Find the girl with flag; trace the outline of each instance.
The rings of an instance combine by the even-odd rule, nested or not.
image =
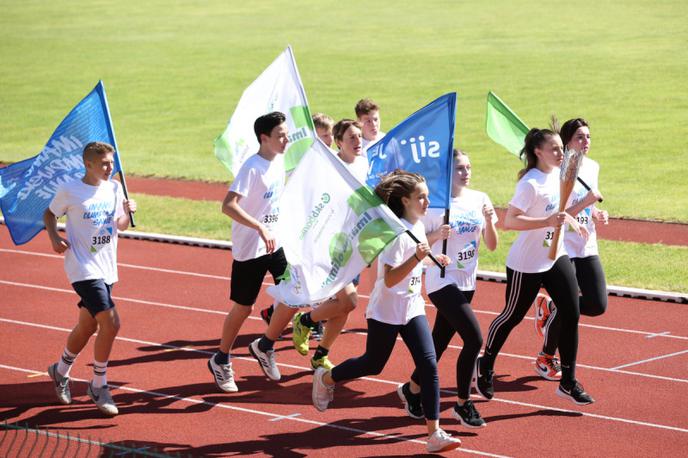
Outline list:
[[[590,130],[587,122],[580,117],[566,121],[561,127],[560,134],[563,143],[567,149],[579,151],[584,154],[578,176],[590,189],[578,182],[567,203],[567,213],[575,217],[578,223],[586,228],[589,234],[587,240],[571,229],[565,231],[564,242],[567,253],[573,264],[578,286],[581,293],[578,298],[580,313],[587,316],[599,316],[607,310],[607,295],[605,275],[600,261],[597,243],[595,221],[608,224],[608,212],[595,208],[595,203],[603,198],[598,189],[599,164],[588,157],[590,146]],[[539,294],[535,302],[536,332],[545,339],[542,350],[536,359],[535,367],[537,374],[548,380],[557,380],[561,375],[559,363],[555,355],[561,330],[561,319],[548,296]]]
[[[427,233],[428,240],[434,250],[441,251],[443,240],[447,240],[447,251],[455,261],[446,267],[445,275],[441,275],[441,270],[436,266],[429,266],[426,272],[426,290],[430,299],[438,310],[432,333],[435,352],[439,361],[454,334],[458,332],[464,343],[456,363],[457,402],[451,414],[463,425],[472,428],[482,427],[486,424],[470,399],[471,382],[475,363],[482,346],[482,336],[479,324],[470,303],[475,293],[479,246],[481,235],[489,251],[496,250],[498,240],[496,227],[497,217],[492,204],[487,194],[468,188],[472,174],[470,160],[464,152],[454,149],[453,156],[452,198],[450,202],[448,224],[443,224],[444,209],[431,209],[423,220]],[[420,398],[421,389],[419,372],[415,369],[409,382],[399,386],[397,391],[409,416],[419,419],[424,416]]]
[[[429,453],[450,450],[460,447],[460,440],[452,437],[439,427],[439,382],[436,359],[431,334],[424,310],[424,301],[421,295],[422,261],[431,251],[426,239],[424,226],[421,218],[426,214],[429,205],[428,188],[423,177],[413,173],[398,170],[384,177],[375,189],[376,194],[385,202],[420,243],[414,242],[410,236],[402,234],[386,247],[378,257],[378,275],[366,312],[368,330],[365,353],[359,357],[350,359],[336,366],[330,371],[322,367],[315,370],[312,395],[313,403],[317,410],[325,411],[332,400],[336,383],[380,373],[389,359],[399,333],[409,349],[420,374],[421,383],[424,388],[421,394],[429,436],[426,445]],[[437,258],[446,266],[449,262],[449,257],[440,254]]]
[[[575,373],[578,344],[578,323],[580,312],[578,306],[578,286],[570,260],[563,250],[558,250],[554,261],[548,257],[556,227],[567,223],[582,237],[587,237],[587,230],[565,211],[558,211],[560,191],[559,168],[563,160],[563,146],[559,135],[551,130],[534,128],[527,133],[521,155],[525,159],[526,167],[519,172],[519,180],[514,195],[509,204],[504,224],[505,228],[520,231],[519,236],[510,249],[506,262],[507,280],[505,308],[490,326],[484,355],[476,361],[476,388],[479,394],[489,400],[494,396],[493,380],[495,360],[512,329],[522,320],[542,285],[547,290],[556,305],[561,321],[561,335],[559,341],[562,375],[556,394],[579,405],[584,405],[595,402],[576,379]]]

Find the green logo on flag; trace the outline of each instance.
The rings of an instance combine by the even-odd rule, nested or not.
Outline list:
[[[314,141],[312,133],[314,128],[310,112],[307,106],[294,106],[289,111],[295,126],[296,130],[288,135],[289,141],[289,145],[285,154],[285,169],[289,171],[295,168],[298,164],[305,152],[310,148]]]
[[[389,242],[395,238],[396,234],[389,224],[383,218],[377,218],[365,226],[359,235],[359,241],[358,250],[361,256],[367,264],[371,264],[377,256],[385,247]]]

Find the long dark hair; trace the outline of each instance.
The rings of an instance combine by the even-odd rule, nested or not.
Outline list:
[[[525,168],[519,171],[518,176],[519,179],[523,177],[529,170],[536,168],[538,159],[535,153],[535,150],[540,147],[553,136],[557,133],[549,129],[544,129],[532,128],[527,134],[525,138],[525,143],[519,155],[525,164]]]
[[[380,183],[375,187],[375,192],[393,212],[397,217],[402,218],[404,214],[404,206],[402,201],[402,197],[409,197],[415,191],[417,184],[425,182],[425,178],[421,175],[398,169],[381,178]]]
[[[561,126],[560,133],[562,143],[565,147],[569,143],[575,134],[577,130],[581,127],[589,127],[589,125],[585,119],[581,118],[575,118],[567,121]]]

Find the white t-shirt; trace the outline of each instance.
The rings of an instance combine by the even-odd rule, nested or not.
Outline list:
[[[558,212],[560,191],[559,168],[555,168],[548,175],[536,168],[532,168],[519,181],[516,187],[515,194],[508,204],[523,211],[526,216],[535,217],[546,217]],[[548,256],[555,228],[551,226],[537,229],[521,231],[518,237],[511,247],[505,265],[515,271],[527,273],[547,272],[553,265],[555,261],[550,260]],[[563,248],[563,236],[560,236],[557,258],[567,253]]]
[[[599,254],[596,235],[596,228],[594,220],[592,216],[592,204],[575,216],[579,224],[586,227],[589,233],[589,237],[587,241],[572,229],[570,225],[566,225],[566,230],[564,240],[566,251],[570,258],[582,258]],[[594,190],[598,190],[599,165],[594,161],[584,156],[580,167],[578,176],[582,179]],[[581,201],[587,195],[588,191],[577,181],[567,203],[567,208]]]
[[[397,267],[414,255],[417,245],[408,234],[401,234],[381,252],[378,258],[378,267],[377,278],[366,311],[366,317],[385,323],[395,325],[404,325],[417,316],[425,314],[424,305],[424,300],[421,295],[422,263],[418,262],[412,271],[402,280],[391,288],[386,287],[384,283],[385,264],[393,268]],[[427,242],[424,225],[420,220],[413,225],[404,219],[400,219],[405,225],[421,242]]]
[[[426,292],[431,293],[437,291],[449,285],[454,284],[462,291],[470,291],[475,290],[478,261],[478,251],[480,244],[480,239],[485,229],[486,222],[482,211],[483,205],[494,208],[487,194],[472,189],[464,188],[462,197],[453,197],[450,202],[449,224],[451,228],[449,237],[447,241],[447,254],[453,262],[445,268],[445,278],[440,277],[441,272],[440,268],[433,264],[426,269]],[[423,220],[427,232],[432,232],[444,224],[444,209],[430,209]],[[441,252],[443,243],[441,239],[433,244],[432,248],[435,253]],[[495,213],[491,220],[496,223],[498,219]]]
[[[57,217],[67,215],[66,230],[70,248],[65,252],[64,261],[65,270],[70,283],[86,280],[102,279],[107,284],[112,284],[118,281],[117,262],[117,219],[124,214],[123,204],[124,196],[120,183],[113,180],[103,182],[98,186],[87,185],[80,178],[58,185],[56,193],[49,206],[50,211]]]
[[[362,155],[356,157],[352,163],[343,162],[357,179],[363,183],[366,183],[367,176],[368,170],[368,161],[366,156]]]
[[[276,240],[279,235],[274,233],[273,229],[279,219],[279,198],[284,187],[285,179],[284,159],[282,155],[277,155],[271,162],[255,153],[244,162],[229,190],[243,197],[238,201],[241,208],[271,231]],[[265,244],[256,230],[234,221],[232,225],[232,250],[233,258],[238,261],[243,261],[257,258],[266,254]],[[275,250],[280,247],[278,239]]]
[[[379,131],[378,130],[378,134],[376,138],[372,140],[368,140],[362,137],[361,142],[362,140],[362,155],[366,156],[367,159],[367,157],[366,152],[369,146],[373,145],[375,143],[383,138],[386,134],[385,132]]]

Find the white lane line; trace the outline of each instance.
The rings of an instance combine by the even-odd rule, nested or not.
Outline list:
[[[177,396],[155,391],[149,391],[128,386],[119,386],[110,384],[111,388],[134,393],[147,395],[159,398],[167,399],[195,404],[203,405],[269,417],[273,420],[277,419],[297,422],[320,427],[324,427],[386,439],[391,439],[400,442],[410,442],[425,445],[425,441],[401,437],[397,435],[392,435],[329,423],[322,422],[294,416],[285,416],[270,412],[246,408],[223,403],[217,403],[194,398]],[[17,372],[45,375],[47,376],[46,372],[0,364],[0,368]],[[458,448],[457,452],[463,452],[485,456],[501,458],[506,458],[506,455],[500,455],[464,448]],[[88,383],[86,379],[70,378],[70,380],[84,383]]]
[[[579,414],[582,416],[637,425],[688,433],[688,429],[628,419],[595,414],[585,412],[542,405],[527,403],[499,398],[493,398],[492,401],[540,409]],[[181,351],[187,351],[209,355],[214,354],[212,352],[190,348],[176,347],[172,345],[121,337],[117,336],[115,339],[148,346],[157,346],[163,348],[177,348]],[[68,333],[72,331],[69,329],[35,323],[0,318],[0,322],[6,322],[8,323],[53,330]],[[397,386],[402,382],[370,377],[362,377],[364,380],[391,385]],[[312,371],[311,367],[305,367],[282,363],[277,363],[278,366],[305,371]],[[231,357],[235,360],[251,361],[254,365],[256,363],[254,359],[249,357]],[[448,390],[440,390],[446,393],[456,395],[456,391]]]
[[[301,416],[301,414],[299,413],[294,413],[292,414],[278,417],[270,419],[271,422],[279,421],[296,417]]]
[[[160,268],[148,266],[122,263],[118,263],[118,266],[128,268],[180,275],[219,280],[227,282],[231,280],[231,276],[223,276],[186,271]],[[679,340],[688,340],[688,336],[671,335],[670,331],[665,331],[660,333],[596,325],[584,323],[580,323],[579,326],[589,328],[601,330],[643,335],[648,338],[661,337]],[[64,258],[60,255],[0,248],[0,252],[46,257],[60,259]],[[501,312],[473,309],[477,313],[495,316],[500,314]],[[358,294],[358,298],[369,299],[370,295]],[[275,284],[269,281],[264,281],[262,285],[267,286],[271,286]],[[426,307],[434,307],[431,303],[425,303]],[[524,318],[528,320],[534,320],[530,316]]]
[[[187,311],[215,314],[225,316],[227,312],[223,311],[186,306],[135,299],[118,296],[113,296],[113,300],[136,303],[180,310]],[[642,377],[681,383],[688,383],[688,379],[675,378],[652,374],[639,372],[621,370],[577,363],[577,367]],[[37,289],[76,295],[75,291],[64,289],[0,280],[0,284]],[[532,360],[533,355],[520,355],[501,352],[500,355],[519,359]],[[345,333],[366,336],[366,332],[350,331]],[[261,317],[250,316],[247,318],[258,321],[262,321]],[[449,348],[460,350],[462,347],[454,345],[449,345]],[[398,336],[397,341],[403,340]]]
[[[645,363],[668,358],[679,355],[688,353],[688,350],[684,350],[682,351],[676,352],[669,354],[659,356],[643,360],[622,365],[616,367],[611,370],[615,370]]]
[[[661,336],[666,336],[670,334],[670,331],[666,331],[662,332],[648,335],[645,336],[645,338],[653,338]]]

